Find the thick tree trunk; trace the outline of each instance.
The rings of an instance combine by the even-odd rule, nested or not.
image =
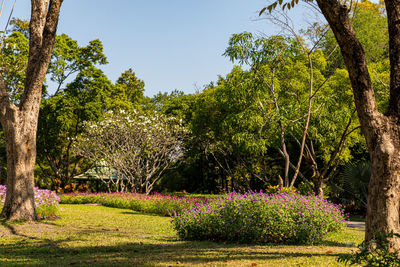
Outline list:
[[[400,3],[396,0],[384,0],[388,17],[389,39],[389,50],[391,69],[390,98],[388,110],[385,115],[378,111],[374,95],[371,79],[369,74],[364,50],[357,38],[348,15],[349,11],[348,7],[337,0],[317,0],[318,5],[329,24],[341,49],[342,55],[348,70],[352,86],[355,103],[362,131],[365,137],[372,165],[371,171],[372,173],[368,191],[367,218],[365,239],[368,241],[375,238],[376,233],[387,233],[391,232],[400,233],[399,218],[400,183],[400,126],[399,122],[400,112],[400,28],[399,20],[400,16]],[[392,238],[389,243],[392,248],[400,251],[400,238]]]
[[[399,215],[400,203],[400,144],[399,140],[400,136],[398,131],[389,131],[382,134],[374,150],[370,152],[372,166],[371,171],[371,177],[368,190],[368,198],[366,226],[366,231],[365,235],[367,241],[375,238],[375,233],[389,233],[392,231],[395,233],[400,233]],[[390,243],[391,247],[398,250],[400,249],[400,238],[391,238]]]
[[[17,219],[28,220],[36,220],[37,216],[34,203],[34,168],[36,156],[36,127],[35,120],[30,120],[29,117],[37,117],[38,111],[38,106],[31,116],[21,116],[21,113],[16,110],[10,114],[9,120],[2,125],[5,134],[7,157],[7,192],[4,207],[1,216],[11,220]]]
[[[29,53],[24,90],[18,105],[11,102],[7,90],[6,83],[0,74],[0,121],[3,127],[5,133],[7,156],[7,186],[6,199],[1,216],[13,220],[19,219],[26,220],[33,220],[37,219],[34,203],[34,169],[36,157],[36,136],[39,110],[42,91],[42,84],[44,80],[50,60],[54,44],[60,8],[63,0],[31,0],[31,13],[30,28]]]

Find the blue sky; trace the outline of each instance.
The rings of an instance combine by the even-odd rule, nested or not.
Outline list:
[[[58,33],[66,33],[72,38],[78,41],[81,46],[86,45],[90,40],[98,38],[102,41],[109,64],[100,67],[113,83],[122,72],[132,67],[137,76],[145,82],[145,94],[151,96],[159,92],[169,92],[175,89],[181,90],[187,93],[193,93],[197,87],[201,88],[212,81],[216,81],[219,75],[225,76],[232,68],[232,63],[222,55],[232,34],[247,31],[270,35],[280,31],[267,20],[258,20],[258,11],[267,4],[267,0],[121,0],[114,1],[105,0],[64,0],[61,12]],[[30,0],[17,0],[13,17],[29,19],[30,15]],[[0,27],[4,28],[4,24],[9,14],[10,7],[14,0],[5,0],[6,5],[0,20]],[[298,8],[293,16],[299,21],[311,14],[303,8]]]

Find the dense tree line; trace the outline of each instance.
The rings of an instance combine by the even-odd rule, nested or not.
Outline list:
[[[162,173],[161,179],[152,186],[158,191],[180,191],[217,193],[223,190],[255,190],[264,189],[270,185],[295,186],[307,191],[337,197],[344,194],[345,188],[341,173],[346,165],[366,158],[366,148],[356,115],[349,77],[332,33],[326,25],[316,24],[299,33],[293,32],[289,35],[259,36],[246,32],[232,35],[224,55],[237,64],[229,74],[205,86],[202,91],[195,94],[186,94],[180,91],[169,93],[160,93],[152,97],[144,97],[144,82],[137,77],[131,68],[123,73],[113,84],[102,71],[101,66],[108,63],[100,40],[92,40],[85,46],[81,46],[69,36],[62,34],[57,35],[44,86],[38,126],[37,145],[36,184],[62,192],[74,189],[75,177],[93,168],[97,163],[83,153],[75,153],[73,149],[80,137],[87,133],[84,128],[107,120],[108,111],[123,111],[130,115],[135,111],[146,116],[155,112],[180,120],[187,131],[178,147],[183,157],[171,163],[174,167]],[[365,1],[359,5],[353,21],[354,27],[369,55],[367,59],[378,100],[378,108],[382,110],[388,106],[387,98],[389,74],[385,17],[381,6]],[[21,96],[28,53],[29,22],[14,19],[4,42],[2,66],[8,70],[5,74],[5,80],[14,101],[18,102]],[[377,34],[370,30],[371,23],[380,29]],[[3,171],[6,164],[3,156]]]

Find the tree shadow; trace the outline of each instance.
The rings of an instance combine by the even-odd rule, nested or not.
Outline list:
[[[89,239],[94,236],[103,236],[107,238],[115,237],[118,243],[118,237],[128,234],[113,228],[104,228],[93,226],[89,226],[55,240],[46,237],[30,236],[18,231],[19,223],[0,220],[0,224],[9,230],[11,234],[22,239],[18,241],[0,242],[0,266],[64,266],[68,265],[85,266],[146,266],[179,264],[189,266],[197,264],[202,265],[210,264],[234,266],[228,262],[235,261],[248,261],[252,262],[285,259],[289,257],[300,260],[319,256],[334,257],[343,254],[330,251],[328,255],[324,252],[325,248],[315,247],[311,249],[304,245],[295,245],[267,244],[263,245],[227,243],[206,241],[181,241],[175,236],[163,236],[159,235],[139,236],[133,241],[127,241],[110,245],[87,245],[85,239]],[[324,241],[323,244],[318,244],[318,246],[348,247],[348,244],[331,241]],[[121,214],[127,214],[149,216],[148,214],[126,211]],[[63,227],[52,222],[42,221],[44,225]],[[9,259],[8,264],[3,264],[2,259]],[[159,215],[150,215],[150,216],[164,217]]]
[[[241,249],[243,245],[229,245],[206,242],[187,242],[160,244],[145,244],[141,242],[134,242],[121,244],[113,246],[89,246],[73,247],[63,246],[64,240],[50,242],[43,240],[44,241],[34,243],[7,245],[0,247],[0,255],[4,255],[10,259],[14,259],[13,266],[21,265],[38,266],[58,266],[62,265],[93,266],[149,266],[169,264],[174,263],[183,264],[187,266],[198,264],[204,265],[210,263],[217,264],[222,264],[231,261],[258,261],[277,260],[287,258],[308,258],[318,256],[338,257],[339,253],[326,254],[311,252],[268,251],[267,249],[257,250]]]
[[[324,240],[321,244],[317,244],[321,246],[336,247],[356,247],[356,244],[352,242],[348,243],[344,243],[335,241]]]
[[[68,265],[85,266],[146,266],[179,264],[189,266],[197,264],[204,265],[208,264],[219,265],[229,264],[229,262],[248,261],[253,262],[273,260],[280,260],[288,258],[304,258],[304,262],[308,258],[321,256],[336,257],[344,253],[335,253],[330,250],[329,254],[324,253],[324,249],[318,248],[310,249],[306,246],[284,246],[277,244],[260,245],[248,244],[222,243],[207,241],[180,241],[175,237],[155,236],[149,239],[143,238],[138,241],[119,243],[112,245],[82,245],[82,236],[90,238],[91,235],[104,235],[105,231],[100,228],[83,229],[65,238],[54,240],[26,235],[18,232],[14,226],[4,221],[0,223],[7,228],[15,235],[24,238],[19,242],[0,245],[0,258],[10,259],[9,266],[64,266]],[[326,245],[343,247],[341,243],[333,242]],[[125,233],[114,233],[116,235]]]

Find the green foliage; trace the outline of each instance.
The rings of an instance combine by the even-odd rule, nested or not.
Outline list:
[[[386,234],[380,233],[375,234],[376,238],[367,242],[365,241],[361,243],[358,247],[359,251],[350,255],[343,255],[339,256],[338,261],[347,265],[361,264],[364,266],[370,266],[393,267],[400,266],[400,251],[396,251],[390,248],[388,240],[390,238],[400,238],[400,234],[395,233],[391,232]]]
[[[29,38],[29,23],[31,23],[27,20],[24,20],[16,18],[12,18],[10,21],[9,26],[10,26],[10,30],[7,31],[8,33],[19,32],[23,34],[28,40]]]
[[[388,59],[388,53],[389,49],[388,44],[388,38],[387,19],[384,10],[384,5],[381,3],[375,3],[368,0],[363,0],[354,5],[350,13],[352,20],[354,30],[358,39],[363,46],[365,51],[367,62],[369,65],[373,63],[380,63]],[[345,68],[344,62],[339,48],[333,33],[330,29],[322,38],[320,43],[320,47],[329,59],[329,70],[333,71],[337,68]],[[374,70],[370,71],[371,76],[374,76]]]
[[[75,80],[70,83],[56,95],[42,101],[40,115],[39,114],[37,149],[38,151],[38,164],[40,164],[44,177],[51,177],[61,179],[61,187],[68,185],[72,177],[90,167],[90,164],[83,162],[82,157],[76,157],[71,154],[71,147],[74,142],[74,138],[83,131],[84,121],[96,121],[104,114],[105,110],[119,108],[117,103],[112,100],[120,97],[113,93],[113,85],[102,72],[102,71],[94,67],[90,67],[79,72]]]
[[[243,71],[240,67],[236,67],[224,78],[220,78],[216,86],[211,85],[205,89],[203,93],[197,96],[194,102],[190,127],[193,134],[192,152],[197,151],[197,159],[200,164],[206,160],[210,165],[201,168],[210,170],[210,175],[220,175],[222,187],[228,189],[227,182],[232,181],[231,189],[248,187],[252,180],[257,179],[264,183],[262,180],[267,180],[266,163],[269,159],[266,155],[268,146],[271,142],[265,136],[265,131],[269,125],[265,125],[266,120],[260,111],[259,100],[262,89],[253,72]],[[268,168],[273,172],[275,168]],[[206,159],[202,158],[204,154]]]
[[[366,210],[367,206],[368,188],[369,181],[371,176],[371,165],[369,161],[360,161],[362,162],[351,163],[347,164],[341,174],[341,183],[343,188],[343,192],[341,192],[341,200],[342,204],[347,205],[354,205],[356,210]]]
[[[117,80],[115,86],[115,90],[121,92],[118,92],[122,95],[125,95],[129,102],[136,106],[137,109],[139,102],[143,101],[144,95],[143,96],[145,83],[137,77],[131,67],[127,71],[123,72],[119,78]]]
[[[293,193],[297,192],[297,189],[293,187],[282,187],[281,189],[279,185],[276,186],[268,186],[265,191],[266,194],[284,193]]]
[[[384,4],[380,3],[375,3],[368,0],[363,0],[354,7],[352,23],[358,39],[363,46],[366,54],[368,63],[373,62],[379,62],[388,57],[389,51],[389,43],[387,19],[385,12]]]
[[[302,182],[297,185],[297,192],[302,195],[313,195],[315,194],[308,184],[304,182]],[[325,188],[324,190],[324,194],[326,192]]]
[[[296,48],[296,43],[292,39],[280,35],[272,36],[268,38],[256,38],[251,32],[244,32],[239,34],[233,34],[229,40],[229,44],[223,55],[229,57],[232,62],[237,60],[241,65],[262,66],[266,64],[278,63],[297,52]]]
[[[378,62],[369,63],[368,67],[369,71],[373,84],[375,96],[377,103],[379,111],[383,113],[386,111],[388,106],[390,93],[389,94],[390,74],[390,66],[389,59],[390,58],[386,57]]]
[[[88,45],[82,47],[74,40],[65,34],[60,34],[56,39],[48,71],[48,78],[56,84],[54,95],[43,100],[40,113],[37,145],[39,170],[39,181],[42,186],[50,187],[49,179],[60,179],[63,186],[67,185],[71,177],[80,172],[82,168],[85,169],[87,164],[82,164],[82,160],[69,154],[72,143],[72,138],[82,131],[82,121],[87,120],[96,120],[107,110],[124,108],[129,109],[131,106],[124,92],[119,93],[113,85],[96,65],[106,64],[107,60],[103,52],[103,45],[98,39],[90,41]],[[13,18],[11,22],[11,29],[4,42],[0,64],[5,71],[2,74],[13,102],[18,103],[24,88],[25,74],[28,57],[29,22]],[[46,85],[42,93],[47,96]],[[73,80],[66,85],[67,80]]]
[[[86,47],[79,47],[76,41],[65,34],[62,34],[58,36],[57,35],[54,47],[53,52],[48,71],[51,80],[57,83],[58,86],[54,95],[58,94],[62,86],[66,79],[79,72],[82,72],[87,69],[93,67],[97,64],[101,64],[103,65],[107,63],[107,59],[103,53],[103,47],[101,41],[97,39],[90,41]]]
[[[184,94],[184,92],[178,90],[174,90],[168,94],[167,92],[163,93],[160,92],[152,97],[147,99],[143,104],[143,108],[146,110],[154,110],[162,113],[168,116],[172,116],[183,120],[187,126],[190,122],[192,118],[193,106],[197,95],[191,94]]]
[[[278,4],[281,6],[282,10],[288,9],[289,10],[299,3],[299,0],[289,0],[284,2],[283,0],[278,0],[274,2],[266,7],[265,7],[259,12],[259,16],[261,16],[267,9],[270,13],[276,8]],[[302,0],[305,2],[313,2],[313,0]]]
[[[249,33],[245,32],[240,34],[233,34],[225,53],[231,60],[250,67],[250,71],[243,71],[237,67],[224,79],[220,78],[217,85],[210,88],[208,94],[215,94],[215,100],[209,98],[204,109],[216,111],[208,118],[215,117],[211,120],[202,119],[209,127],[200,124],[200,130],[207,131],[214,120],[216,125],[211,132],[208,140],[212,140],[220,134],[226,138],[223,142],[210,141],[208,148],[211,153],[214,145],[217,147],[226,144],[220,151],[240,151],[244,154],[262,158],[267,153],[271,153],[271,149],[281,148],[282,144],[281,136],[283,128],[286,136],[286,144],[292,156],[299,152],[295,140],[300,140],[304,130],[304,124],[310,85],[310,67],[306,56],[300,48],[298,40],[280,36],[272,36],[268,38],[256,37]],[[358,126],[358,121],[354,109],[351,87],[349,83],[346,70],[338,70],[331,74],[325,76],[327,64],[325,56],[322,50],[318,49],[311,53],[311,57],[313,64],[313,84],[314,90],[312,102],[310,124],[307,137],[308,146],[312,146],[316,152],[315,160],[323,166],[331,161],[333,155],[335,161],[346,162],[350,160],[351,156],[349,148],[363,139],[357,130],[347,137],[345,147],[336,155],[335,151],[345,131],[350,131]],[[303,171],[315,167],[308,151],[306,151]],[[192,125],[196,127],[196,111]],[[227,149],[232,143],[236,145],[232,150]],[[198,133],[197,128],[192,131]],[[264,169],[258,165],[259,170]],[[246,167],[247,171],[252,168]],[[209,107],[214,103],[214,107]]]
[[[25,75],[28,60],[29,48],[28,40],[26,36],[21,32],[15,31],[10,34],[4,41],[2,51],[2,55],[0,58],[0,65],[2,69],[2,74],[5,81],[6,87],[12,101],[18,103],[24,89]]]
[[[37,147],[38,151],[38,163],[40,167],[39,175],[42,186],[49,186],[53,183],[53,189],[60,190],[70,185],[72,177],[86,171],[92,164],[83,158],[70,154],[76,136],[83,132],[84,121],[98,121],[108,110],[132,110],[134,106],[138,106],[138,101],[143,95],[144,83],[135,76],[134,72],[130,69],[122,74],[114,86],[105,74],[95,65],[102,65],[107,63],[106,57],[103,53],[102,43],[98,40],[91,40],[87,46],[80,47],[76,41],[63,34],[56,37],[56,41],[48,73],[51,80],[56,83],[57,88],[53,96],[43,99],[39,118]],[[55,186],[54,179],[58,179],[61,184]],[[74,78],[71,82],[67,83],[68,79]]]
[[[226,241],[244,243],[292,243],[305,244],[320,242],[327,232],[344,230],[344,219],[342,211],[337,207],[324,199],[313,196],[303,196],[293,193],[282,193],[270,195],[259,193],[249,193],[243,194],[231,193],[220,198],[212,200],[208,203],[183,211],[173,217],[173,225],[181,238],[187,240],[201,240]]]

